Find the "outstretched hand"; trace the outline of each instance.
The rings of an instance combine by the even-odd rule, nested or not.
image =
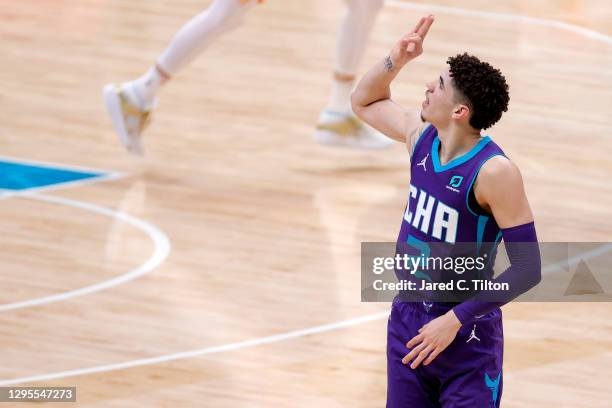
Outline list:
[[[426,17],[422,17],[413,30],[403,36],[395,45],[391,51],[390,56],[392,64],[395,66],[401,67],[413,59],[422,54],[423,50],[423,42],[430,28],[434,21],[434,15],[430,15]]]

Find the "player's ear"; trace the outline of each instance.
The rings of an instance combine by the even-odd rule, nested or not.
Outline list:
[[[457,104],[453,110],[452,117],[454,119],[463,119],[461,118],[468,119],[469,117],[470,111],[468,106],[461,104]]]

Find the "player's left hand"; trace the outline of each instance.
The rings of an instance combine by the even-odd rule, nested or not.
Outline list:
[[[453,311],[451,310],[444,315],[440,316],[426,324],[419,330],[419,334],[412,338],[405,346],[412,350],[402,360],[402,364],[407,364],[412,361],[410,368],[415,369],[424,361],[424,365],[430,364],[454,339],[461,326],[460,322]]]

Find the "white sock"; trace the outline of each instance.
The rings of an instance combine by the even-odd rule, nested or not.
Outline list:
[[[143,107],[152,103],[156,93],[164,81],[164,79],[155,66],[149,69],[146,73],[132,82],[133,89],[139,99],[139,106]]]
[[[348,113],[351,111],[350,104],[350,96],[354,85],[354,81],[343,81],[334,79],[332,83],[332,90],[330,98],[326,110],[343,113]]]
[[[196,57],[221,34],[235,29],[241,25],[244,15],[256,2],[252,0],[244,3],[240,0],[215,0],[206,10],[192,18],[178,31],[171,43],[158,60],[159,66],[170,76],[174,75]]]
[[[244,15],[256,2],[252,0],[244,3],[240,0],[215,0],[207,9],[194,17],[181,27],[170,44],[159,58],[157,64],[165,75],[160,74],[155,65],[139,78],[131,82],[132,88],[139,100],[139,105],[143,107],[151,103],[154,99],[157,92],[165,80],[177,73],[197,56],[215,39],[222,34],[238,27],[241,23]]]
[[[354,76],[364,53],[366,44],[377,16],[384,4],[384,0],[345,0],[348,7],[347,13],[344,18],[341,24],[337,42],[337,48],[335,66],[335,72],[344,76]],[[327,109],[331,110],[346,111],[350,111],[350,96],[353,84],[353,81],[344,81],[334,80],[332,87],[332,94]]]

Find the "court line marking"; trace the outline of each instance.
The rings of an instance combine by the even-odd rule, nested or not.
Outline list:
[[[65,378],[94,373],[111,371],[140,366],[156,364],[169,361],[222,352],[260,345],[283,341],[289,339],[336,330],[388,317],[388,312],[384,312],[338,322],[290,332],[219,346],[205,348],[184,352],[175,353],[149,358],[128,361],[123,363],[104,365],[32,376],[0,381],[0,386],[17,384],[21,383]],[[519,21],[537,25],[550,26],[574,32],[612,45],[612,38],[604,34],[567,23],[534,17],[500,13],[482,12],[444,6],[430,6],[423,4],[419,4],[387,0],[385,4],[401,8],[442,12],[442,13],[490,18],[505,21]],[[606,244],[587,253],[597,256],[612,250],[612,244]],[[549,267],[555,267],[555,263]]]
[[[440,13],[454,15],[477,17],[502,21],[507,21],[518,22],[547,27],[550,27],[568,31],[612,45],[612,36],[607,35],[600,32],[565,22],[545,18],[526,16],[517,14],[493,12],[480,11],[448,6],[423,4],[417,3],[405,2],[397,0],[387,0],[385,4],[397,8],[423,11],[430,13]]]
[[[181,352],[172,353],[154,357],[125,361],[125,362],[102,365],[30,376],[0,381],[0,386],[6,386],[18,384],[61,379],[96,373],[106,372],[162,363],[207,355],[274,343],[306,336],[342,329],[389,317],[389,311],[385,311],[360,317],[288,332],[217,346],[207,347]],[[562,268],[577,262],[599,256],[612,250],[612,243],[608,243],[594,249],[572,257],[567,260],[560,261],[543,268],[542,274],[547,274],[553,270]]]
[[[64,205],[100,214],[122,221],[142,231],[150,237],[154,244],[154,252],[147,261],[138,267],[128,272],[110,279],[91,285],[77,289],[56,294],[33,299],[0,305],[0,313],[12,310],[52,303],[96,292],[117,286],[140,277],[158,267],[168,256],[171,250],[170,240],[165,233],[150,223],[120,211],[68,198],[24,192],[16,195],[23,198]]]
[[[345,320],[337,322],[289,332],[211,347],[204,348],[188,351],[169,354],[155,357],[133,360],[121,363],[111,364],[45,374],[0,381],[0,386],[4,386],[28,382],[44,381],[72,377],[88,374],[112,371],[123,369],[155,364],[223,352],[278,342],[282,341],[336,330],[349,327],[354,326],[388,317],[389,313],[388,311]]]

